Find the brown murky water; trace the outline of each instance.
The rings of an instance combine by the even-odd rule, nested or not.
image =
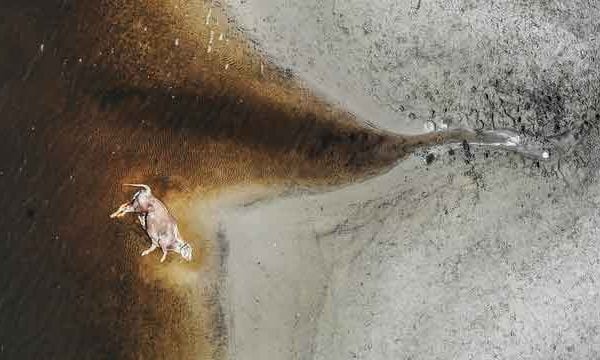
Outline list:
[[[336,183],[391,165],[403,152],[404,142],[392,136],[362,129],[349,115],[326,106],[292,83],[288,74],[263,63],[224,26],[226,20],[202,2],[192,5],[172,1],[86,1],[50,0],[26,2],[3,0],[0,5],[0,176],[1,197],[0,240],[0,358],[39,359],[224,358],[227,332],[219,304],[219,271],[227,249],[214,234],[193,232],[185,214],[185,198],[231,185],[249,183]],[[156,254],[141,259],[139,253],[149,245],[133,219],[113,221],[107,216],[131,195],[119,185],[125,182],[146,182],[161,196],[184,205],[176,207],[175,215],[182,219],[182,234],[199,250],[193,264],[185,266],[173,254],[166,265],[159,264]],[[186,273],[193,282],[166,281],[156,274],[166,268]]]

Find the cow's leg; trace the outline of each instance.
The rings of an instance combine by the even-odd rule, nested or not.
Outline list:
[[[139,214],[138,217],[139,221],[141,225],[144,230],[146,229],[146,215],[144,214]]]
[[[166,258],[168,250],[167,248],[167,244],[165,240],[163,239],[162,239],[158,241],[158,243],[163,253],[163,254],[160,261],[162,264]]]
[[[158,248],[158,246],[154,244],[152,244],[151,247],[146,250],[142,252],[141,256],[145,256],[149,254]]]
[[[128,213],[135,212],[135,210],[132,205],[128,203],[124,203],[113,213],[110,216],[110,218],[121,217]]]

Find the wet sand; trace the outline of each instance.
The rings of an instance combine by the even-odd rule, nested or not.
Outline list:
[[[427,166],[419,157],[409,157],[387,173],[328,193],[296,195],[224,210],[221,217],[230,248],[228,286],[233,328],[229,351],[235,359],[590,359],[599,357],[598,269],[598,230],[599,89],[598,8],[591,2],[537,1],[527,3],[486,1],[348,0],[344,1],[228,0],[231,10],[250,36],[278,62],[290,66],[335,101],[370,114],[373,107],[381,110],[372,123],[404,134],[406,126],[421,132],[425,121],[481,127],[512,126],[544,138],[576,134],[578,144],[553,152],[558,162],[542,163],[495,151],[474,151],[473,157],[464,156],[464,149],[435,148],[435,159]],[[251,224],[261,224],[254,232],[244,231]]]

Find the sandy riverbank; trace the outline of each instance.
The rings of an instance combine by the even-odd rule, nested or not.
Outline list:
[[[230,330],[229,355],[236,359],[390,359],[595,358],[599,352],[596,278],[600,275],[595,241],[598,231],[596,223],[598,136],[598,53],[593,34],[598,9],[586,3],[542,2],[523,5],[493,2],[369,1],[229,1],[229,11],[265,54],[292,71],[331,102],[340,104],[375,126],[399,133],[421,133],[428,119],[443,125],[517,127],[542,139],[562,133],[581,134],[579,146],[552,154],[562,163],[538,164],[507,153],[479,151],[467,164],[459,148],[450,156],[444,147],[430,167],[417,158],[409,158],[384,175],[331,192],[282,197],[244,207],[226,207],[218,218],[230,245],[226,286]]]

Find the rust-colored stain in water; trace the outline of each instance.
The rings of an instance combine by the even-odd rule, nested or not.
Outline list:
[[[294,83],[289,74],[266,63],[228,25],[221,11],[204,2],[152,1],[4,1],[0,6],[0,122],[2,137],[0,144],[1,229],[0,256],[2,293],[0,297],[0,358],[89,359],[110,358],[131,359],[217,359],[226,357],[226,329],[219,291],[227,245],[209,219],[201,219],[193,201],[221,188],[242,184],[330,184],[349,180],[392,164],[411,142],[360,127],[349,114],[324,104]],[[133,217],[113,221],[107,216],[131,194],[123,182],[147,182],[158,196],[165,200],[179,220],[183,237],[195,246],[195,261],[187,265],[172,255],[166,264],[160,264],[155,255],[139,257],[149,243]]]

